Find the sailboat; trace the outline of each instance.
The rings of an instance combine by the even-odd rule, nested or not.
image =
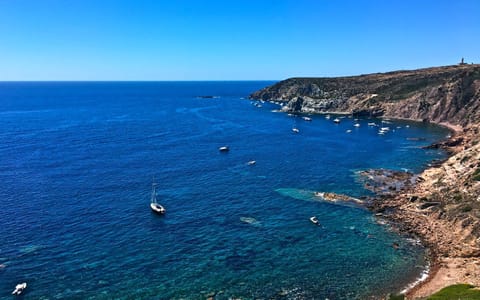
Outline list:
[[[152,185],[152,191],[150,207],[151,207],[152,211],[158,214],[165,214],[166,211],[164,207],[158,203],[157,204],[156,193],[156,184],[153,180]]]

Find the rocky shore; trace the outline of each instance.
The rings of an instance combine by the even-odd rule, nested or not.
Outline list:
[[[406,293],[409,300],[425,297],[449,285],[459,283],[468,283],[480,287],[480,175],[480,144],[476,144],[480,139],[478,127],[474,126],[457,133],[441,145],[452,154],[450,158],[438,166],[430,168],[418,175],[414,185],[407,186],[399,192],[378,197],[371,202],[370,207],[373,211],[382,213],[384,217],[397,224],[397,228],[403,231],[419,237],[430,252],[432,266],[428,279]]]
[[[448,127],[453,131],[450,138],[430,146],[447,150],[450,156],[446,161],[436,163],[420,174],[403,174],[390,171],[368,170],[359,175],[365,186],[376,192],[378,196],[371,200],[368,205],[376,214],[395,224],[398,229],[420,238],[429,250],[431,266],[428,278],[407,292],[407,299],[421,299],[451,284],[464,283],[480,286],[480,65],[460,65],[417,70],[335,78],[294,78],[283,81],[252,94],[250,98],[281,103],[283,111],[301,113],[326,113],[341,112],[359,116],[399,118],[436,123]]]

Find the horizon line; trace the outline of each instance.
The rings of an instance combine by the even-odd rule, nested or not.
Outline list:
[[[264,81],[280,81],[286,79],[232,79],[220,80],[216,79],[208,80],[195,80],[197,79],[189,80],[110,80],[105,80],[0,80],[0,83],[13,83],[18,82],[16,83],[25,82],[65,82],[153,82],[210,82],[246,82],[259,81],[257,82]]]
[[[134,79],[130,80],[126,79],[97,79],[93,80],[85,79],[53,79],[49,80],[37,79],[25,79],[27,80],[20,79],[4,80],[0,79],[0,83],[15,82],[87,82],[231,82],[274,81],[281,81],[293,78],[332,78],[351,77],[378,74],[385,74],[395,72],[415,71],[420,70],[436,68],[471,66],[479,66],[480,63],[468,62],[470,63],[461,63],[444,65],[426,66],[415,68],[402,68],[385,71],[338,75],[332,76],[308,76],[303,75],[289,76],[282,79]]]

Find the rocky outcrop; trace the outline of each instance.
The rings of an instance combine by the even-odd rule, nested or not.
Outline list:
[[[284,111],[312,113],[342,112],[365,116],[381,116],[422,120],[440,123],[447,122],[458,124],[464,126],[480,119],[480,65],[474,64],[430,68],[408,71],[401,71],[348,77],[328,78],[293,78],[282,81],[252,94],[249,98],[269,101],[284,102]]]

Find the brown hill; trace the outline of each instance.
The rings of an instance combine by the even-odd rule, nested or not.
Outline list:
[[[476,64],[429,68],[409,71],[400,71],[347,77],[327,78],[292,78],[277,83],[252,94],[249,98],[271,101],[279,101],[286,104],[284,110],[289,111],[310,113],[333,112],[343,112],[364,115],[368,115],[425,120],[439,123],[446,122],[457,124],[464,126],[480,120],[480,65]]]

